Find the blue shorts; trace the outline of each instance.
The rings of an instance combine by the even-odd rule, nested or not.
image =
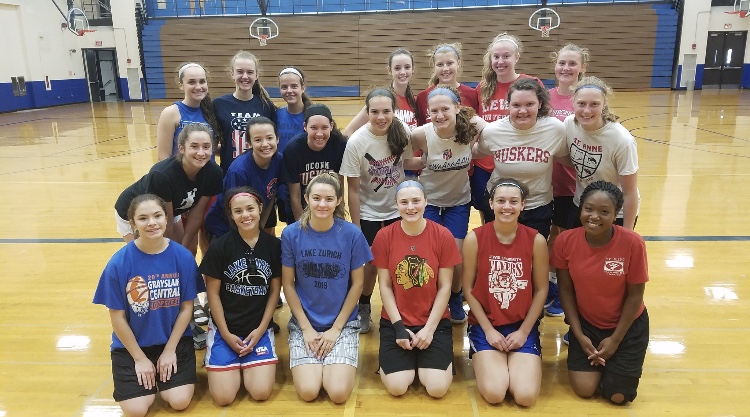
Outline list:
[[[469,325],[467,331],[470,343],[469,359],[477,352],[487,350],[497,350],[487,342],[485,333],[480,325]],[[513,352],[527,353],[541,356],[541,348],[539,326],[540,322],[537,320],[528,336],[524,345],[520,348]],[[495,326],[495,329],[500,332],[503,336],[507,336],[520,328],[522,321],[500,326]]]
[[[467,234],[471,207],[471,202],[466,204],[453,207],[439,207],[428,204],[425,209],[424,218],[431,220],[446,227],[456,239],[465,239]]]
[[[254,348],[253,351],[242,357],[231,348],[222,337],[211,320],[208,327],[207,344],[207,348],[204,361],[205,366],[208,371],[224,371],[240,369],[244,369],[252,367],[278,363],[278,357],[275,351],[273,330],[269,329],[265,332]]]
[[[471,202],[474,208],[484,213],[488,207],[488,199],[485,200],[487,184],[493,172],[486,171],[480,167],[475,165],[472,175],[470,177],[471,198],[472,198]]]

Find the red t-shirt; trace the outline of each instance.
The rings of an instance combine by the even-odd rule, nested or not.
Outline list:
[[[532,303],[533,295],[533,277],[532,273],[534,242],[535,236],[539,233],[534,229],[518,224],[516,236],[511,244],[502,244],[496,236],[493,221],[473,230],[476,235],[478,248],[476,281],[471,293],[482,305],[484,311],[493,326],[499,326],[518,322],[524,320],[528,313]],[[469,318],[469,324],[479,324],[470,309]]]
[[[575,195],[576,181],[576,171],[574,167],[565,166],[557,162],[553,162],[553,169],[552,177],[553,197],[567,196],[571,197]],[[569,115],[574,114],[572,95],[566,96],[559,94],[557,88],[553,88],[549,90],[550,98],[550,103],[553,109],[552,116],[556,117],[558,120],[563,121]]]
[[[390,272],[392,285],[397,307],[406,326],[421,326],[426,324],[437,295],[438,272],[440,268],[449,268],[461,263],[462,259],[450,230],[427,219],[427,226],[419,236],[409,236],[402,230],[400,220],[380,230],[377,234],[372,246],[373,258],[372,264],[379,268],[386,269]],[[380,316],[387,320],[390,320],[384,307]],[[449,318],[447,304],[442,318]]]
[[[648,269],[645,243],[640,235],[628,229],[614,225],[614,235],[607,245],[597,248],[591,247],[586,240],[584,227],[568,230],[560,234],[555,242],[551,258],[552,265],[559,269],[568,269],[574,285],[579,314],[587,321],[600,329],[613,329],[617,327],[622,311],[622,306],[627,294],[627,284],[640,284],[648,281]],[[643,312],[646,304],[642,304],[638,314]]]
[[[418,94],[416,99],[417,103],[417,121],[419,126],[429,123],[431,120],[429,113],[428,100],[428,95],[436,86],[431,86]],[[478,112],[479,102],[476,90],[464,84],[459,84],[458,90],[460,94],[460,99],[463,106],[471,107]]]
[[[516,80],[509,82],[497,82],[495,91],[493,95],[486,104],[482,101],[481,90],[481,86],[485,81],[480,81],[475,90],[480,105],[477,114],[489,123],[509,116],[509,104],[507,101],[507,95],[511,84],[521,78],[529,78],[536,79],[539,84],[543,86],[543,84],[538,78],[524,74],[520,74]],[[494,163],[493,156],[490,155],[479,159],[474,159],[473,163],[477,166],[488,172],[493,172],[494,168]]]
[[[395,110],[395,116],[401,120],[409,126],[410,130],[414,130],[417,126],[417,121],[414,112],[405,96],[396,95],[398,109]]]

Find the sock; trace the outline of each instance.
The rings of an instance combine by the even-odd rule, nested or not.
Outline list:
[[[557,277],[556,272],[550,272],[549,275],[549,281],[554,284],[557,284]]]

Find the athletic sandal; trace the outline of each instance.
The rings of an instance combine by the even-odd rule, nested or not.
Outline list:
[[[203,307],[199,304],[194,304],[194,318],[195,322],[199,325],[206,325],[208,322],[208,316],[205,311]]]
[[[207,334],[205,330],[204,330],[198,325],[193,321],[191,321],[190,326],[194,343],[194,349],[201,350],[206,348]]]

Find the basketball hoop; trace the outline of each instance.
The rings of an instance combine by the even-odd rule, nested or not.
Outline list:
[[[76,31],[76,35],[79,36],[84,36],[86,32],[87,33],[92,33],[97,31],[95,30],[85,29],[81,29]]]
[[[89,23],[87,18],[85,12],[78,8],[70,8],[66,17],[67,23],[67,29],[72,33],[77,36],[82,36],[88,32],[95,32],[89,29]]]
[[[549,38],[551,30],[558,28],[560,24],[560,17],[555,10],[545,7],[537,10],[530,15],[528,24],[530,28],[541,32],[542,37]]]
[[[256,19],[249,25],[249,36],[258,39],[261,46],[266,46],[269,39],[273,39],[279,35],[279,29],[276,23],[271,19],[264,16]]]
[[[750,0],[734,0],[734,10],[730,12],[724,12],[727,14],[733,14],[737,15],[741,18],[746,18],[750,13]]]

